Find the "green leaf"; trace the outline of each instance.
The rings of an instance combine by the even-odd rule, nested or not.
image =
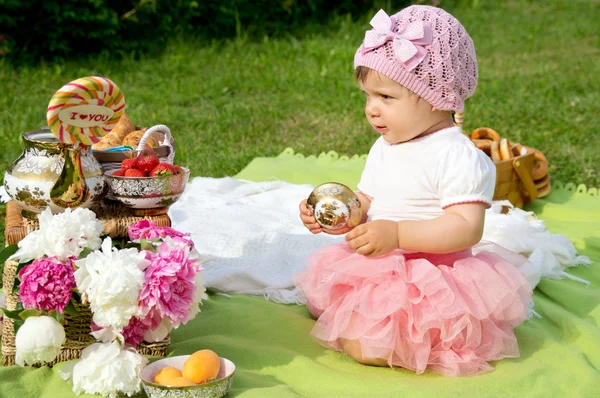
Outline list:
[[[19,317],[23,320],[24,320],[29,317],[34,316],[40,316],[42,313],[42,311],[38,309],[28,309],[24,310],[19,313]]]
[[[136,242],[129,242],[122,248],[135,248],[139,250],[141,250],[141,244]]]
[[[12,294],[16,294],[19,292],[20,284],[20,280],[18,277],[19,272],[25,267],[29,265],[34,261],[32,260],[25,263],[19,263],[16,270],[15,274],[15,278],[12,291]]]
[[[81,252],[78,257],[78,259],[82,259],[87,257],[90,253],[94,251],[94,250],[90,249],[92,248],[86,247]]]
[[[73,317],[76,317],[80,315],[73,303],[73,298],[72,298],[64,309],[63,312],[63,313]]]
[[[120,250],[126,247],[126,240],[123,238],[112,238],[112,242],[113,246]]]
[[[62,324],[64,320],[64,315],[59,312],[55,310],[53,310],[49,312],[48,316],[49,316],[55,319],[60,323]]]
[[[75,288],[71,290],[72,295],[71,296],[71,301],[73,302],[80,303],[81,301],[81,295],[77,289]]]
[[[6,247],[1,251],[0,252],[0,263],[2,263],[6,262],[8,258],[18,251],[18,244],[13,244]]]
[[[20,314],[24,309],[22,302],[18,302],[15,310],[9,310],[5,308],[0,308],[3,312],[6,317],[16,320],[20,319],[19,313]]]
[[[24,320],[18,318],[14,320],[14,331],[15,335],[16,335],[20,327],[24,324]]]
[[[153,241],[151,240],[146,240],[142,239],[141,238],[140,243],[141,250],[149,250],[153,251],[154,249]]]

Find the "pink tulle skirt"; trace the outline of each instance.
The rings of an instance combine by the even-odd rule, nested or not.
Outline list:
[[[465,376],[494,370],[487,362],[520,355],[513,329],[527,318],[532,305],[531,290],[523,273],[499,255],[486,251],[473,255],[471,250],[442,255],[424,254],[402,254],[396,251],[384,256],[370,258],[357,254],[344,243],[322,247],[309,257],[307,271],[295,276],[295,284],[305,293],[308,308],[317,321],[311,333],[321,344],[339,351],[343,351],[340,339],[356,340],[360,343],[363,359],[377,358],[386,360],[390,366],[410,369],[420,374],[427,369],[449,376]]]

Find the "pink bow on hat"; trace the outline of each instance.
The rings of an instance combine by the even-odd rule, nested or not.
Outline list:
[[[432,43],[432,31],[429,23],[420,21],[411,22],[401,31],[394,33],[392,29],[395,23],[383,10],[379,10],[370,22],[373,29],[366,32],[363,44],[363,55],[368,52],[383,45],[389,40],[393,40],[393,48],[396,56],[405,66],[409,71],[415,68],[418,64],[422,62],[427,52],[424,46]]]

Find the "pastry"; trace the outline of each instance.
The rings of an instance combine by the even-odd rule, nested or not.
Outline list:
[[[485,127],[481,127],[476,129],[471,133],[470,138],[474,140],[476,139],[480,139],[487,138],[491,139],[494,141],[499,142],[500,140],[500,135],[494,130],[490,128]]]
[[[122,142],[120,138],[115,134],[111,132],[102,138],[102,140],[97,143],[92,145],[92,149],[95,150],[104,150],[122,145]]]
[[[499,145],[499,149],[501,160],[510,160],[513,156],[512,157],[512,152],[509,146],[508,140],[506,138],[502,138]]]
[[[145,129],[136,130],[127,135],[123,141],[123,145],[131,146],[137,148],[144,134],[147,129],[143,128]],[[154,148],[159,146],[159,139],[160,137],[156,134],[152,133],[150,137],[146,140],[146,145],[149,145]]]
[[[116,125],[111,132],[115,134],[123,141],[127,135],[136,130],[135,124],[130,121],[126,113],[123,114]]]
[[[548,172],[548,164],[547,160],[543,154],[543,153],[538,150],[535,150],[535,158],[534,163],[532,169],[532,178],[535,180],[539,180],[543,178]]]
[[[493,141],[490,148],[491,157],[494,163],[495,162],[499,162],[502,160],[501,157],[499,149],[499,145],[498,141]]]

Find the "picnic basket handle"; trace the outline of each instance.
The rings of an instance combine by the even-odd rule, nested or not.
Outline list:
[[[169,128],[165,125],[156,125],[151,127],[146,130],[139,143],[137,150],[141,152],[144,148],[147,141],[150,137],[152,133],[156,132],[160,132],[165,135],[165,139],[163,144],[169,148],[169,154],[167,157],[167,162],[173,165],[174,154],[175,156],[174,149],[172,143],[173,139]]]
[[[519,158],[515,158],[512,162],[513,167],[520,179],[528,195],[528,201],[530,202],[534,200],[538,197],[538,191],[533,180],[531,173],[527,169],[523,161]]]

